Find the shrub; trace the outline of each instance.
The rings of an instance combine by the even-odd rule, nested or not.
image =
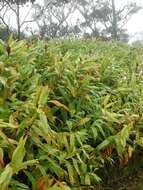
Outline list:
[[[16,42],[9,38],[9,54],[3,44],[0,45],[0,184],[1,190],[31,190],[45,190],[64,189],[66,190],[75,188],[78,189],[82,186],[86,186],[95,185],[101,182],[102,178],[99,171],[103,169],[105,163],[112,164],[117,162],[124,166],[128,163],[132,156],[134,151],[143,146],[142,121],[143,97],[142,56],[141,49],[134,49],[127,45],[117,42],[105,42],[85,40],[74,41],[72,40],[43,42],[42,40],[32,44],[22,41]]]

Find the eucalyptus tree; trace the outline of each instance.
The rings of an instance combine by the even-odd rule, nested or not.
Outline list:
[[[87,32],[92,36],[97,37],[101,36],[114,38],[115,39],[119,39],[126,35],[126,32],[125,27],[130,18],[139,11],[142,7],[138,5],[134,2],[130,2],[124,3],[121,7],[117,6],[117,1],[115,0],[79,0],[78,3],[78,9],[82,17],[80,25],[86,34]]]
[[[26,14],[25,14],[23,19],[21,19],[21,8],[27,3],[33,4],[36,1],[34,0],[0,0],[0,19],[2,24],[6,27],[9,32],[10,30],[10,23],[13,18],[10,16],[8,16],[11,11],[15,16],[16,20],[17,34],[18,39],[20,39],[21,34],[21,30],[24,25],[29,22],[31,22],[34,20],[28,20],[28,17],[32,9],[32,8],[31,4],[30,7],[26,12]]]
[[[76,2],[77,0],[48,0],[43,2],[45,3],[42,5],[38,4],[35,6],[36,14],[35,13],[33,17],[36,21],[39,29],[40,36],[43,37],[52,38],[65,36],[66,35],[70,33],[68,32],[71,32],[70,22],[69,19],[76,9]]]

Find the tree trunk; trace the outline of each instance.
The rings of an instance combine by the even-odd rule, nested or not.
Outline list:
[[[111,0],[112,2],[112,15],[113,19],[112,30],[112,35],[113,39],[118,39],[118,33],[117,29],[118,31],[117,22],[116,13],[115,4],[115,0]]]
[[[17,16],[16,14],[17,20],[17,37],[19,41],[21,36],[21,32],[20,19],[20,7],[18,1],[17,3]]]

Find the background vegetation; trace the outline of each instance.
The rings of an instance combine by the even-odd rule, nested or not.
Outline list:
[[[16,33],[18,39],[21,39],[23,36],[23,32],[34,37],[36,36],[43,39],[60,38],[66,37],[72,35],[79,38],[83,37],[86,38],[91,38],[116,39],[127,42],[129,39],[127,28],[127,24],[131,17],[140,11],[143,8],[133,0],[123,2],[119,3],[119,1],[115,0],[43,0],[39,1],[33,0],[0,0],[0,26],[5,28],[5,33],[1,34],[0,38],[6,38],[5,34],[9,35],[12,32]]]

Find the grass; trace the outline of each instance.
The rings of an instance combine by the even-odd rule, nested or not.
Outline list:
[[[143,67],[142,56],[142,48],[135,48],[119,42],[104,42],[92,40],[69,40],[45,42],[41,41],[31,43],[24,41],[16,42],[10,38],[7,47],[2,44],[0,46],[0,184],[1,190],[70,190],[95,188],[103,183],[112,184],[113,178],[113,173],[116,178],[120,171],[120,176],[136,172],[142,165],[142,157],[139,153],[142,151],[143,143],[143,133],[142,129],[143,119],[143,80],[142,71]]]

